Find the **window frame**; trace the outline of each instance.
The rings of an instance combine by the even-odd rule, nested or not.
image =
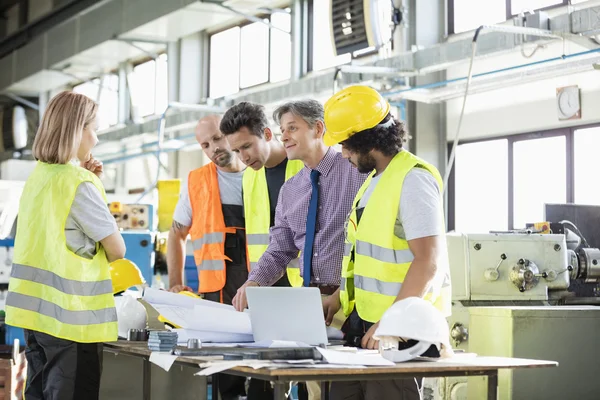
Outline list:
[[[258,22],[257,21],[245,20],[238,24],[227,26],[217,30],[211,31],[208,37],[208,52],[209,56],[208,63],[208,80],[209,84],[208,93],[210,98],[210,86],[211,76],[210,72],[211,68],[211,57],[210,57],[212,45],[212,36],[236,27],[240,27],[240,47],[239,51],[240,61],[240,76],[238,76],[238,91],[250,89],[262,85],[271,83],[271,62],[272,46],[271,48],[272,40],[272,28],[269,27],[267,40],[268,44],[267,73],[268,78],[266,82],[259,83],[248,87],[242,87],[240,81],[242,64],[241,49],[241,35],[243,26],[244,27]],[[268,19],[271,24],[271,14],[264,13],[256,15],[256,18],[263,19]],[[292,29],[290,29],[290,39],[292,34]],[[290,69],[290,79],[292,74]],[[293,51],[293,42],[292,44],[292,53]],[[291,16],[292,20],[293,25],[293,16]]]
[[[454,21],[455,17],[454,12],[454,0],[447,0],[447,21],[448,35],[456,34]],[[518,14],[512,14],[512,0],[505,0],[505,20],[509,20],[513,18],[518,16]],[[562,0],[561,2],[553,5],[537,9],[534,11],[546,11],[552,9],[569,5],[569,0]],[[457,32],[460,34],[465,32]]]
[[[600,124],[595,124],[587,124],[570,127],[536,131],[512,135],[508,135],[459,141],[458,145],[477,143],[496,140],[506,139],[508,142],[508,167],[507,176],[508,186],[506,191],[508,198],[508,223],[507,225],[509,230],[515,229],[514,224],[514,144],[521,141],[551,137],[564,136],[566,141],[565,145],[566,157],[566,203],[574,203],[575,197],[575,145],[574,147],[575,133],[579,130],[600,127]],[[449,175],[448,184],[447,211],[447,230],[450,231],[454,230],[456,225],[456,180],[454,163]],[[450,154],[453,142],[449,141],[447,145],[448,150],[448,154]]]
[[[112,69],[101,75],[94,76],[90,78],[83,80],[73,84],[68,85],[71,91],[74,91],[76,87],[89,83],[100,86],[105,75],[115,75],[119,80],[119,74],[117,69]],[[117,99],[119,95],[119,87],[117,83],[117,89],[113,90],[107,87],[107,90],[117,93]],[[109,129],[119,124],[118,120],[117,123],[104,128],[102,129]],[[100,97],[94,101],[99,105],[100,103]],[[99,80],[99,84],[92,82],[95,80]]]

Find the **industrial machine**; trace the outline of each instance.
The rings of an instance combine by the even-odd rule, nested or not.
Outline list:
[[[144,278],[149,285],[153,283],[154,278],[155,254],[155,243],[156,233],[154,225],[154,213],[153,206],[149,204],[123,204],[119,202],[111,202],[109,207],[115,219],[123,237],[127,248],[125,257],[135,263],[140,269]]]
[[[577,222],[564,219],[573,217],[573,205],[546,205],[546,216],[552,216],[554,222],[533,223],[521,230],[483,234],[448,233],[447,240],[453,291],[453,312],[449,320],[450,334],[454,348],[481,355],[543,359],[559,361],[559,369],[539,371],[502,372],[499,379],[499,399],[539,399],[594,398],[600,390],[600,382],[585,371],[597,370],[600,348],[596,345],[600,324],[600,300],[600,250],[589,245],[600,241],[600,236],[595,236],[595,226],[600,224],[600,207],[577,211]],[[486,378],[442,378],[433,384],[433,399],[479,399],[485,397]],[[586,230],[579,230],[579,219]]]

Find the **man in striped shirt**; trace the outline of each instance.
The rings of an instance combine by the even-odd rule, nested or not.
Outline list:
[[[366,179],[367,175],[359,172],[334,149],[326,146],[323,142],[323,135],[325,131],[323,106],[315,100],[305,100],[286,103],[275,110],[274,119],[280,126],[287,155],[290,160],[302,160],[306,167],[285,183],[281,189],[276,210],[275,223],[270,232],[270,242],[268,248],[250,274],[247,282],[241,287],[233,300],[233,304],[239,312],[247,306],[245,289],[249,286],[271,286],[283,276],[290,261],[309,249],[305,249],[306,227],[312,188],[311,176],[317,171],[319,193],[317,207],[317,214],[311,266],[310,286],[318,286],[323,294],[330,295],[339,287],[340,283],[342,259],[344,250],[344,226],[346,218],[352,207],[352,202],[358,190]],[[300,255],[300,269],[302,276],[304,269],[304,258]]]

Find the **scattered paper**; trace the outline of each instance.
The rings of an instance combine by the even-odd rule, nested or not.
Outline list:
[[[274,365],[267,368],[272,369],[279,369],[286,368],[284,369],[294,368],[301,369],[299,368],[314,369],[356,369],[367,368],[367,366],[361,365],[351,365],[331,364],[327,364],[321,363],[319,364],[282,364]]]
[[[210,301],[198,298],[195,298],[188,296],[152,288],[146,288],[144,291],[143,298],[145,301],[153,306],[158,305],[166,305],[192,309],[197,305],[201,305],[214,308],[228,310],[235,310],[233,306]]]
[[[193,312],[187,322],[187,326],[182,326],[189,329],[221,332],[225,332],[252,335],[252,328],[249,314],[236,311],[233,309],[229,310],[210,307],[203,305],[195,305]]]
[[[171,354],[166,352],[152,352],[150,356],[149,361],[160,367],[168,372],[173,364],[177,358],[177,356]]]
[[[200,364],[200,368],[205,368],[195,374],[197,376],[207,376],[222,372],[230,369],[242,366],[249,367],[256,369],[267,367],[272,365],[272,363],[259,360],[235,360],[231,361],[213,361],[208,363]]]
[[[259,348],[303,348],[312,347],[307,344],[300,342],[289,341],[277,340],[266,340],[257,342],[244,344],[242,347]]]
[[[233,345],[250,343],[254,341],[253,335],[225,332],[196,330],[190,329],[175,329],[174,331],[178,333],[178,344],[183,345],[187,345],[187,341],[192,338],[197,339],[202,342],[203,348],[208,343],[214,343],[214,346],[222,346],[228,343],[233,344]]]
[[[452,357],[442,358],[427,358],[426,361],[433,361],[442,363],[446,362],[447,363],[460,363],[469,364],[481,362],[480,358],[478,359],[476,353],[455,353]]]
[[[351,346],[328,346],[327,349],[329,350],[333,350],[341,352],[352,353],[359,353],[364,355],[369,354],[380,354],[379,350],[375,350],[363,349]]]
[[[385,359],[379,354],[367,354],[360,352],[355,353],[345,352],[320,348],[316,348],[322,355],[328,363],[332,364],[351,365],[380,366],[395,366],[395,363]]]
[[[166,320],[176,325],[181,327],[185,327],[188,325],[192,310],[176,306],[164,305],[157,305],[159,304],[153,306],[159,314],[163,316]]]

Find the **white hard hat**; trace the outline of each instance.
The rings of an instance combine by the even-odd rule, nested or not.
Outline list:
[[[127,296],[115,297],[115,303],[117,312],[118,326],[118,333],[120,337],[127,338],[130,329],[145,329],[147,322],[147,315],[145,307],[134,298],[134,297],[126,295]]]
[[[380,349],[384,357],[396,362],[401,362],[411,360],[425,353],[434,344],[443,356],[448,356],[452,354],[449,338],[449,329],[448,324],[442,313],[429,302],[421,298],[415,297],[409,297],[393,304],[383,315],[373,338],[380,340]],[[409,340],[417,341],[416,345],[402,350],[398,350],[400,341]]]

